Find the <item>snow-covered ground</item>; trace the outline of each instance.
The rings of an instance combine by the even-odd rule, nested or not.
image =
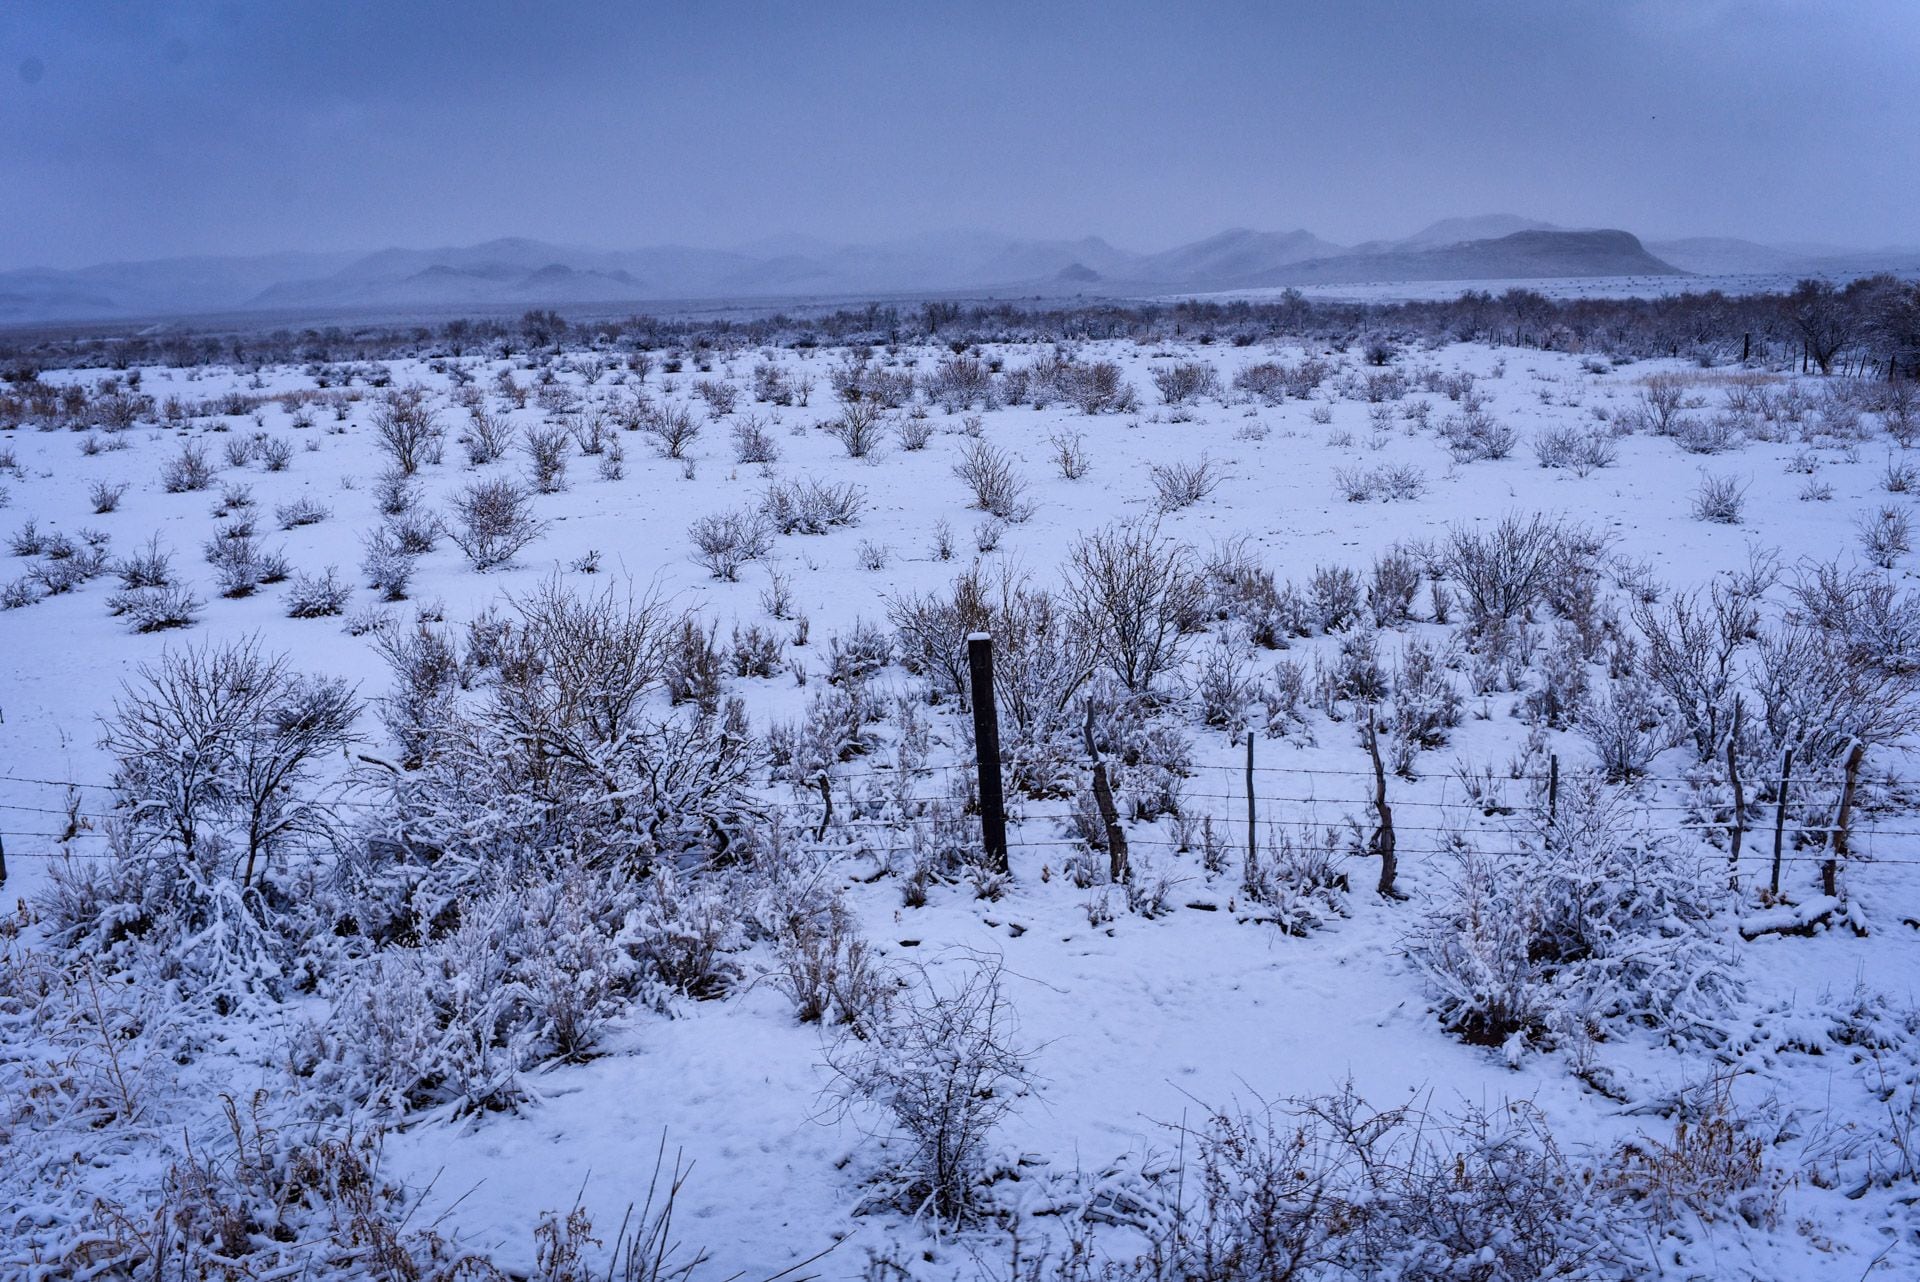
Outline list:
[[[1908,514],[1920,484],[1887,483],[1906,460],[1875,413],[1836,408],[1821,380],[1463,345],[1403,349],[1377,369],[1355,351],[1084,343],[1079,359],[1116,361],[1139,401],[1131,411],[1086,414],[1069,405],[893,409],[881,447],[858,460],[819,425],[841,413],[829,382],[843,349],[723,351],[706,371],[582,371],[580,355],[391,362],[391,385],[423,387],[450,439],[417,477],[423,509],[443,510],[477,474],[523,476],[523,454],[475,469],[452,439],[468,420],[450,370],[520,429],[645,396],[689,408],[704,428],[679,461],[609,420],[625,461],[617,480],[571,445],[564,490],[532,500],[546,531],[507,566],[478,574],[448,538],[418,558],[407,601],[382,605],[360,575],[385,460],[370,425],[382,392],[357,379],[337,420],[309,368],[140,370],[139,391],[159,402],[266,397],[248,411],[91,432],[22,428],[0,434],[0,524],[81,540],[93,529],[122,557],[157,535],[204,604],[190,630],[136,634],[107,610],[112,574],[0,612],[0,827],[23,928],[0,964],[20,966],[55,861],[101,861],[114,762],[98,741],[124,680],[172,649],[250,635],[301,671],[344,677],[371,699],[390,681],[371,634],[349,635],[342,620],[372,610],[460,621],[555,578],[583,592],[630,580],[719,625],[778,629],[762,601],[773,571],[785,576],[812,636],[782,651],[810,677],[727,678],[756,731],[801,717],[823,682],[828,639],[862,621],[886,627],[889,599],[948,589],[986,520],[953,467],[980,438],[1013,458],[1034,509],[983,555],[1054,589],[1075,539],[1121,520],[1147,518],[1202,559],[1233,541],[1284,584],[1334,565],[1362,573],[1393,546],[1541,512],[1606,536],[1606,595],[1628,633],[1625,585],[1662,584],[1662,601],[1743,575],[1766,552],[1785,570],[1764,595],[1767,626],[1787,607],[1793,568],[1838,557],[1905,590],[1915,558],[1868,568],[1859,524],[1887,506]],[[1170,1163],[1209,1108],[1355,1089],[1376,1107],[1535,1104],[1566,1151],[1602,1155],[1641,1136],[1675,1143],[1674,1101],[1721,1079],[1780,1187],[1778,1217],[1689,1211],[1645,1244],[1672,1277],[1900,1277],[1917,1268],[1914,1152],[1902,1177],[1860,1165],[1915,1141],[1920,961],[1920,819],[1903,750],[1873,749],[1844,892],[1861,928],[1759,934],[1772,824],[1751,820],[1738,893],[1717,908],[1704,942],[1739,983],[1707,1036],[1620,1020],[1586,1044],[1475,1046],[1443,1030],[1408,940],[1457,875],[1459,849],[1530,850],[1531,779],[1550,767],[1575,780],[1597,764],[1588,734],[1523,716],[1540,671],[1474,693],[1471,657],[1422,589],[1410,619],[1378,634],[1387,671],[1413,642],[1437,648],[1465,715],[1388,784],[1398,817],[1402,900],[1372,894],[1377,861],[1338,845],[1350,889],[1316,930],[1285,934],[1240,894],[1246,741],[1202,722],[1194,683],[1215,636],[1193,636],[1166,715],[1193,739],[1182,826],[1169,818],[1129,825],[1138,879],[1165,878],[1165,913],[1132,912],[1119,888],[1077,887],[1065,870],[1080,846],[1064,798],[1014,799],[1010,884],[991,900],[965,880],[933,884],[924,906],[906,906],[885,831],[836,829],[816,854],[887,964],[961,970],[996,957],[1035,1081],[992,1137],[1025,1175],[995,1185],[1001,1205],[1035,1209],[1079,1172]],[[826,1059],[837,1033],[801,1022],[770,979],[738,984],[721,1000],[630,1005],[588,1062],[538,1067],[517,1110],[397,1124],[383,1139],[383,1173],[423,1192],[412,1220],[517,1269],[533,1267],[538,1217],[580,1203],[605,1233],[644,1192],[662,1142],[692,1163],[674,1232],[711,1252],[713,1274],[769,1275],[845,1239],[807,1272],[861,1278],[876,1254],[930,1277],[1005,1273],[1009,1217],[954,1233],[860,1206],[864,1180],[883,1163],[871,1111],[837,1107]],[[327,1000],[308,994],[270,1021],[213,1033],[165,1077],[139,1134],[90,1154],[56,1194],[0,1180],[0,1236],[28,1237],[18,1206],[73,1204],[72,1187],[134,1205],[183,1135],[219,1144],[219,1093],[289,1098],[286,1039]],[[1259,824],[1370,829],[1372,784],[1358,703],[1308,697],[1300,722],[1253,739]],[[780,476],[853,482],[866,497],[856,526],[782,537],[729,583],[691,558],[690,523],[751,505]],[[287,618],[284,583],[226,600],[198,553],[219,527],[223,487],[247,487],[261,541],[307,575],[332,565],[355,586],[345,617]],[[1721,866],[1726,825],[1702,799],[1725,791],[1689,746],[1673,746],[1622,792],[1636,830]],[[1694,454],[1640,422],[1649,378],[1683,379],[1686,416],[1710,421],[1737,388],[1805,404],[1719,453]],[[1460,374],[1517,441],[1506,457],[1459,459],[1441,433],[1462,408]],[[1245,366],[1312,358],[1331,367],[1316,391],[1273,404],[1233,388]],[[967,772],[968,743],[950,703],[930,710],[929,790]],[[1537,435],[1570,427],[1611,441],[1613,459],[1590,470],[1541,466]],[[1335,665],[1343,637],[1314,634],[1271,652],[1235,639],[1251,679],[1284,662]],[[1162,511],[1151,469],[1208,461],[1218,484],[1192,505]],[[1186,405],[1163,405],[1153,375],[1185,360],[1214,365],[1221,388]],[[160,473],[192,440],[219,469],[211,489],[169,494]],[[812,385],[808,405],[757,404],[751,382],[762,363]],[[259,433],[295,446],[285,471],[228,462],[226,446]],[[751,413],[771,429],[777,462],[736,463],[729,427]],[[1785,897],[1804,904],[1819,893],[1818,853],[1788,847]],[[1899,1034],[1868,1058],[1835,1021],[1856,1006]],[[1698,519],[1697,492],[1718,478],[1745,497],[1736,521]],[[1351,472],[1394,468],[1408,496],[1351,501]],[[949,354],[931,346],[875,353],[875,366],[926,376]],[[1515,813],[1489,815],[1464,779],[1489,768]],[[1079,434],[1091,467],[1067,480],[1053,461],[1061,434]],[[722,416],[692,394],[701,379],[732,383],[740,403]],[[328,509],[324,520],[281,531],[275,510],[304,498]],[[1007,371],[1047,356],[1045,348],[987,347],[978,354]],[[816,822],[812,796],[762,780],[763,796]],[[924,449],[904,449],[892,430],[918,413],[934,428]],[[885,765],[885,749],[837,768],[845,791]],[[43,382],[98,384],[129,371],[46,371]],[[1209,872],[1197,835],[1205,818],[1228,857]],[[91,488],[125,483],[116,511],[94,515]],[[52,1143],[16,1118],[6,1144]],[[757,943],[740,958],[747,977],[772,965]],[[46,559],[5,556],[0,582]],[[499,390],[503,375],[534,394],[518,407]],[[878,679],[905,694],[915,682],[895,666]],[[546,367],[572,397],[540,395]],[[935,553],[943,522],[957,551]],[[1368,389],[1387,370],[1405,387]],[[0,1246],[0,1271],[26,1265]]]

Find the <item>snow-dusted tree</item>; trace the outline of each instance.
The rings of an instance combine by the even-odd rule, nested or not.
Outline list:
[[[260,863],[299,838],[323,838],[333,829],[334,813],[313,790],[318,763],[350,744],[359,705],[344,682],[294,674],[284,657],[263,655],[254,639],[179,649],[138,670],[138,681],[127,685],[107,722],[102,745],[117,758],[115,786],[128,813],[123,826],[134,848],[164,849],[189,862],[233,850],[243,886],[250,884]]]

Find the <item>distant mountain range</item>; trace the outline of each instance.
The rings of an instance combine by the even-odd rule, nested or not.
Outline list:
[[[1341,246],[1306,231],[1270,232],[1236,229],[1155,254],[1124,251],[1099,238],[1037,241],[978,232],[942,233],[871,245],[847,245],[801,237],[780,237],[727,251],[671,245],[615,252],[516,238],[431,250],[392,248],[365,255],[301,253],[115,263],[71,270],[33,269],[0,272],[0,323],[119,319],[241,312],[305,314],[501,308],[666,301],[828,298],[912,293],[993,292],[1011,295],[1138,295],[1387,281],[1490,281],[1566,277],[1827,273],[1920,268],[1920,250],[1849,251],[1820,246],[1772,246],[1721,237],[1648,242],[1615,229],[1567,229],[1512,214],[1444,219],[1404,239]]]

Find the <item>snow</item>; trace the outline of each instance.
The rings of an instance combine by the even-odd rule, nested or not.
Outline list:
[[[1165,1157],[1210,1106],[1326,1092],[1346,1081],[1375,1104],[1532,1101],[1568,1146],[1598,1151],[1671,1125],[1639,1107],[1732,1073],[1739,1099],[1789,1118],[1779,1160],[1797,1161],[1820,1126],[1872,1132],[1883,1125],[1851,1064],[1792,1046],[1859,989],[1906,1010],[1920,1000],[1920,824],[1903,755],[1871,763],[1899,781],[1857,834],[1849,894],[1873,928],[1781,936],[1829,913],[1810,858],[1789,859],[1790,903],[1761,907],[1762,834],[1748,834],[1746,907],[1724,920],[1746,989],[1717,1052],[1643,1031],[1597,1045],[1593,1054],[1634,1105],[1598,1093],[1555,1052],[1499,1053],[1444,1034],[1402,941],[1452,873],[1447,829],[1499,850],[1519,838],[1469,803],[1454,762],[1508,766],[1526,742],[1511,692],[1474,698],[1447,746],[1421,754],[1418,780],[1393,780],[1406,903],[1371,895],[1372,862],[1349,858],[1348,916],[1301,938],[1244,920],[1232,875],[1209,875],[1164,826],[1134,825],[1135,858],[1174,878],[1168,914],[1090,923],[1088,896],[1063,875],[1065,802],[1015,802],[1009,893],[979,901],[966,883],[935,886],[925,907],[902,908],[899,882],[855,850],[832,867],[867,936],[890,961],[941,967],[997,956],[1040,1084],[998,1139],[1055,1171],[1098,1170],[1128,1155]],[[978,410],[984,436],[1018,460],[1037,514],[1005,531],[998,556],[1050,586],[1072,540],[1115,519],[1152,514],[1151,465],[1212,458],[1226,479],[1206,500],[1160,517],[1162,532],[1204,549],[1242,535],[1259,561],[1300,583],[1319,565],[1365,566],[1392,544],[1536,510],[1582,519],[1680,590],[1742,570],[1754,545],[1778,549],[1784,564],[1851,553],[1862,515],[1912,498],[1882,491],[1888,442],[1815,447],[1831,501],[1807,502],[1789,461],[1809,446],[1761,441],[1703,460],[1645,432],[1619,438],[1619,460],[1586,476],[1538,467],[1527,443],[1536,430],[1627,412],[1650,374],[1679,372],[1716,405],[1726,375],[1653,362],[1593,372],[1569,354],[1463,345],[1402,352],[1399,368],[1469,372],[1522,442],[1507,459],[1456,465],[1433,433],[1395,429],[1375,441],[1364,401],[1326,395],[1265,407],[1230,397],[1179,409],[1154,404],[1152,370],[1175,358],[1213,361],[1225,381],[1269,350],[1088,342],[1079,356],[1117,361],[1142,398],[1137,412],[1086,416],[1067,406]],[[711,1251],[715,1276],[771,1274],[845,1239],[809,1272],[860,1278],[870,1251],[927,1250],[929,1276],[972,1275],[974,1251],[998,1268],[1006,1246],[985,1231],[937,1242],[926,1225],[852,1211],[876,1159],[869,1116],[832,1107],[824,1063],[829,1032],[795,1022],[790,1004],[764,981],[712,1002],[676,1001],[671,1019],[636,1004],[591,1061],[545,1068],[528,1080],[537,1099],[517,1112],[407,1125],[384,1138],[384,1173],[424,1192],[414,1218],[511,1267],[531,1267],[536,1220],[580,1201],[607,1230],[644,1191],[662,1141],[692,1164],[676,1232]],[[262,430],[298,445],[289,471],[222,468],[214,491],[167,495],[157,479],[177,433],[143,426],[117,436],[128,448],[83,457],[78,434],[19,429],[0,436],[17,461],[0,523],[106,530],[121,555],[158,533],[208,604],[190,632],[134,636],[106,613],[107,580],[0,615],[0,794],[11,903],[45,892],[70,780],[82,814],[104,811],[113,764],[96,742],[120,683],[173,646],[252,634],[300,670],[347,678],[372,697],[388,679],[369,637],[346,636],[338,619],[286,619],[282,586],[221,600],[198,554],[221,483],[251,485],[264,541],[308,573],[332,564],[357,585],[350,612],[373,604],[357,570],[382,461],[368,429],[369,398],[338,431],[324,409],[306,429],[269,401]],[[887,596],[944,589],[968,558],[979,518],[951,469],[967,439],[938,408],[932,445],[855,461],[815,425],[836,412],[825,376],[841,352],[774,352],[772,360],[814,382],[812,406],[768,409],[744,391],[758,351],[724,357],[713,375],[651,373],[648,391],[686,401],[696,378],[730,376],[744,387],[739,410],[775,419],[779,474],[854,481],[869,503],[856,529],[778,538],[774,561],[811,623],[813,680],[731,679],[757,728],[803,711],[832,634],[885,618]],[[575,453],[566,491],[535,500],[548,531],[509,568],[478,575],[448,541],[420,559],[410,597],[458,621],[557,574],[583,588],[628,578],[729,627],[759,621],[769,565],[749,565],[736,584],[712,580],[688,558],[688,523],[756,501],[766,470],[731,462],[724,420],[708,424],[686,469],[624,432],[625,479],[606,481]],[[1852,1277],[1917,1269],[1909,1183],[1851,1200],[1809,1178],[1791,1188],[1779,1230],[1698,1224],[1674,1276]],[[1312,741],[1257,740],[1261,822],[1366,823],[1371,780],[1354,725],[1317,719]],[[177,1124],[217,1136],[216,1093],[278,1089],[280,1027],[239,1031],[180,1074]],[[1192,798],[1236,850],[1244,830],[1243,745],[1196,724]],[[142,369],[142,390],[161,400],[311,390],[302,368],[184,370]],[[1425,470],[1427,493],[1408,502],[1347,503],[1335,491],[1336,468],[1406,463]],[[1733,474],[1747,489],[1743,524],[1701,523],[1688,510],[1702,473]],[[1637,802],[1676,831],[1688,754],[1663,754]],[[155,1174],[153,1146],[133,1146],[125,1164],[102,1158],[84,1178],[121,1195]],[[1049,463],[1049,433],[1084,432],[1094,464],[1084,481],[1062,480]],[[421,472],[427,505],[439,507],[475,474],[450,440],[444,462]],[[942,777],[968,762],[958,717],[935,714]],[[332,509],[323,523],[277,532],[273,508],[303,496]],[[452,391],[433,361],[393,361],[392,383]],[[212,452],[255,426],[244,414],[195,425]],[[1577,732],[1549,731],[1545,743],[1572,771],[1593,761]],[[118,512],[90,516],[90,483],[128,481]],[[941,519],[963,550],[949,563],[927,551]],[[83,827],[65,853],[102,859],[106,841]],[[892,549],[882,570],[857,564],[862,539]],[[467,359],[480,389],[514,361]],[[49,371],[46,381],[98,384],[106,371]],[[600,581],[568,569],[597,550]],[[1419,390],[1437,422],[1458,407]],[[989,350],[1012,366],[1044,351]],[[907,350],[924,373],[944,351]],[[1406,635],[1442,640],[1445,629],[1418,623]],[[1333,651],[1316,638],[1287,657]],[[1384,634],[1389,665],[1403,639]]]

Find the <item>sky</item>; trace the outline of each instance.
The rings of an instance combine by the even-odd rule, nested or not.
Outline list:
[[[1507,211],[1564,225],[1856,246],[1920,243],[1920,0],[1314,0],[1310,2],[803,2],[416,0],[7,0],[0,4],[0,267],[57,266],[184,255],[444,246],[514,234],[611,249],[675,243],[725,248],[790,234],[861,243],[967,227],[1035,237],[1101,236],[1126,249],[1157,250],[1233,227],[1310,230],[1337,242],[1406,235],[1439,217]]]

